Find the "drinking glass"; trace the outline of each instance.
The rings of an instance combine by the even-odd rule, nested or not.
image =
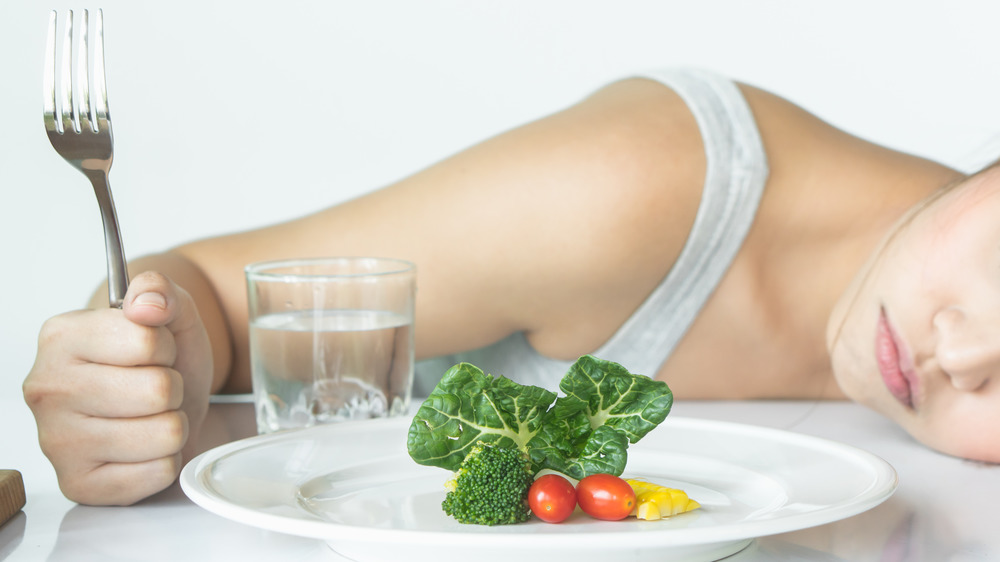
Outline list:
[[[337,421],[401,415],[407,412],[412,392],[414,369],[414,328],[415,266],[408,261],[371,257],[334,257],[263,262],[249,265],[245,270],[248,291],[251,368],[258,433],[265,433]]]

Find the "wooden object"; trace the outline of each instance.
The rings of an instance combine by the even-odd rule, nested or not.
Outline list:
[[[17,470],[0,470],[0,526],[9,519],[19,512],[26,502],[26,498],[22,476]]]

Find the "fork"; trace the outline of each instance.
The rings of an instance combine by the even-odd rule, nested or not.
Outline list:
[[[108,103],[104,61],[103,13],[98,9],[95,19],[95,36],[92,55],[88,53],[88,11],[83,9],[77,51],[73,47],[73,11],[69,10],[64,28],[60,73],[56,72],[57,34],[57,13],[53,10],[50,15],[44,64],[43,87],[43,118],[48,138],[58,154],[85,175],[92,183],[100,208],[104,230],[108,270],[109,306],[121,308],[128,284],[127,268],[115,209],[108,178],[113,158],[113,137]],[[94,73],[91,80],[88,62],[89,55],[93,58]],[[76,62],[75,77],[72,64]],[[91,84],[95,91],[92,99]]]

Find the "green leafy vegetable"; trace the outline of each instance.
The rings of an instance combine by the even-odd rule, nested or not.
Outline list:
[[[468,363],[461,363],[449,369],[417,412],[409,429],[407,446],[411,457],[418,463],[457,471],[469,452],[479,442],[507,448],[517,448],[529,457],[534,471],[549,468],[579,479],[594,473],[621,474],[625,467],[628,443],[635,443],[666,418],[672,405],[672,393],[665,383],[629,373],[622,365],[590,356],[582,356],[570,369],[559,385],[565,395],[557,398],[555,393],[538,387],[521,385],[502,377],[495,377]]]
[[[621,365],[589,356],[583,356],[572,366],[560,383],[560,388],[567,396],[567,401],[574,398],[586,404],[586,414],[593,428],[607,425],[623,431],[631,444],[637,442],[666,418],[672,406],[673,396],[666,383],[630,373]]]
[[[540,428],[543,416],[556,397],[555,393],[541,388],[520,385],[503,377],[494,377],[484,374],[482,370],[468,363],[461,363],[448,370],[419,409],[409,429],[408,452],[417,463],[453,470],[457,470],[472,447],[479,442],[527,451],[527,444]]]

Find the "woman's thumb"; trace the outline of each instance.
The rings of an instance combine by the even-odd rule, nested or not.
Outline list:
[[[171,280],[164,275],[154,272],[145,272],[136,276],[131,282],[124,300],[123,309],[126,317],[133,322],[148,326],[168,326],[179,318],[191,313],[183,310],[191,304],[184,301],[184,294]]]

